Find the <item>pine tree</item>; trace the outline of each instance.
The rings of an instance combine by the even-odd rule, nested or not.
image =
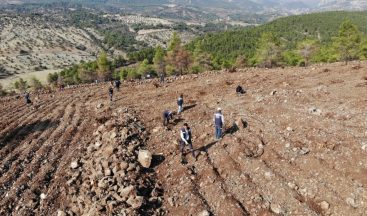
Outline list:
[[[156,49],[154,59],[153,57],[153,61],[155,68],[156,71],[161,74],[165,74],[166,63],[165,58],[165,52],[162,47],[158,46]]]
[[[258,43],[258,48],[255,55],[255,64],[259,66],[271,67],[275,66],[280,63],[281,55],[281,44],[279,40],[276,36],[271,33],[263,33]]]
[[[149,65],[149,61],[146,59],[142,62],[141,62],[138,68],[138,74],[139,74],[143,76],[147,75],[148,74],[152,71],[151,65]]]
[[[360,47],[360,56],[361,58],[366,60],[367,58],[367,37],[364,37]]]
[[[99,56],[97,60],[98,70],[98,77],[102,80],[109,80],[107,79],[111,78],[110,63],[107,58],[107,54],[104,52],[102,52]]]
[[[171,39],[169,43],[168,50],[169,52],[177,50],[181,45],[181,43],[182,43],[180,38],[176,32],[174,32]]]
[[[341,25],[339,29],[339,33],[337,37],[335,37],[333,43],[339,55],[340,60],[344,61],[347,65],[349,60],[350,61],[358,58],[360,43],[361,45],[361,34],[357,27],[349,20],[345,20]]]
[[[181,45],[181,40],[177,34],[178,33],[174,33],[171,39],[169,44],[168,51],[166,59],[169,64],[168,66],[170,73],[178,72],[181,76],[184,72],[188,72],[191,62],[191,56],[189,52]]]
[[[318,42],[314,40],[308,40],[310,39],[303,41],[299,43],[298,47],[298,51],[301,56],[303,57],[304,65],[307,67],[312,56],[316,53],[319,48],[319,46]]]

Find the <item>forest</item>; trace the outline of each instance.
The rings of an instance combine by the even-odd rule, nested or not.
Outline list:
[[[341,61],[347,63],[354,60],[367,60],[367,27],[363,24],[367,22],[367,12],[327,12],[322,13],[282,18],[260,26],[237,30],[230,30],[218,33],[209,33],[192,41],[188,44],[183,44],[177,33],[173,34],[167,48],[159,47],[148,47],[135,51],[129,52],[126,57],[118,56],[110,56],[105,52],[101,52],[96,61],[90,62],[84,62],[66,69],[58,73],[50,74],[48,78],[49,83],[54,86],[93,82],[97,80],[102,81],[117,79],[138,79],[156,77],[162,74],[167,75],[181,75],[191,73],[198,73],[210,70],[231,69],[250,67],[273,67],[296,66],[306,67],[315,63]],[[113,40],[124,42],[116,35]]]

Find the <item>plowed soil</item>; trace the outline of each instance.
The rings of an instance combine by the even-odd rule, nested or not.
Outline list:
[[[213,72],[197,76],[191,75],[160,85],[155,85],[151,82],[140,84],[125,83],[120,92],[115,92],[114,102],[108,102],[107,85],[84,87],[33,97],[34,105],[26,106],[23,100],[1,100],[0,113],[0,215],[53,215],[67,206],[69,198],[65,192],[67,185],[66,173],[72,160],[86,154],[86,149],[93,141],[93,132],[97,129],[96,106],[101,103],[114,110],[124,107],[134,110],[146,128],[149,138],[147,147],[154,155],[153,167],[164,190],[162,206],[166,215],[204,215],[204,210],[215,215],[367,215],[367,64],[363,62],[344,66],[340,63],[312,68],[260,69],[244,69],[235,73]],[[192,127],[194,151],[198,154],[196,162],[188,152],[182,163],[178,148],[179,130],[185,121]],[[167,128],[163,128],[161,116],[165,109],[176,110],[176,100],[180,93],[184,94],[185,109]],[[213,114],[218,106],[222,108],[226,124],[226,131],[224,139],[214,142]],[[235,94],[236,85],[241,85],[247,90],[246,94],[239,96]],[[236,129],[232,124],[241,117],[245,123],[244,128]],[[48,195],[44,200],[39,197],[43,193]],[[27,211],[19,211],[26,205]]]

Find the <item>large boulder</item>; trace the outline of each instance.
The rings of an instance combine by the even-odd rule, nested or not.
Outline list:
[[[139,150],[138,159],[139,162],[143,167],[148,168],[150,167],[152,159],[152,153],[147,150]]]

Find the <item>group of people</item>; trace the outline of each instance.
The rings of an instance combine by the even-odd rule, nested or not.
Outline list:
[[[179,140],[180,146],[180,152],[183,157],[185,146],[188,146],[193,156],[196,160],[197,156],[193,148],[192,141],[192,133],[191,129],[188,124],[189,123],[184,123],[182,128],[180,130],[180,135]],[[221,108],[218,108],[214,116],[213,120],[215,128],[215,140],[217,141],[221,139],[223,135],[224,117]],[[110,101],[114,101],[113,100],[114,87],[118,91],[120,90],[121,82],[118,80],[114,81],[111,81],[108,91]],[[167,110],[163,111],[163,127],[167,127],[169,123],[173,118],[174,112]],[[181,114],[184,110],[184,99],[182,93],[177,100],[177,105],[178,107],[177,114]],[[28,92],[24,92],[23,96],[25,99],[26,104],[31,104],[30,95]],[[236,87],[236,92],[238,95],[243,94],[246,92],[241,86]]]
[[[192,141],[192,133],[191,129],[188,124],[189,123],[184,123],[183,126],[184,127],[180,129],[179,146],[182,158],[184,154],[185,145],[186,147],[187,145],[196,161],[197,157],[193,148]],[[215,141],[217,141],[221,139],[223,135],[224,119],[221,108],[217,108],[217,110],[214,116],[213,120],[215,128]],[[170,120],[172,120],[174,115],[174,112],[167,110],[165,110],[162,115],[163,119],[163,125],[164,127],[168,126]],[[181,94],[177,100],[178,110],[177,114],[179,114],[183,112],[183,103],[184,105],[183,95]]]

